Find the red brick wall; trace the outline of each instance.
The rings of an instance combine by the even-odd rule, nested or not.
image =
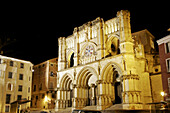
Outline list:
[[[161,69],[162,77],[163,89],[165,93],[166,91],[167,95],[169,91],[167,90],[169,90],[168,85],[168,77],[170,77],[170,73],[167,72],[166,61],[167,58],[170,58],[170,53],[166,53],[165,50],[165,48],[164,43],[160,45],[159,46],[159,51],[160,59]]]

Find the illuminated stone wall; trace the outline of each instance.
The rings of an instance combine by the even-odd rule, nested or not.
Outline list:
[[[75,27],[72,35],[65,37],[61,37],[58,39],[59,45],[58,71],[57,88],[58,86],[56,104],[56,109],[62,108],[66,108],[71,106],[75,108],[81,108],[87,106],[91,106],[96,105],[98,109],[103,109],[114,104],[122,104],[123,109],[124,108],[141,109],[143,104],[152,102],[151,88],[150,79],[150,74],[153,70],[150,69],[153,67],[153,58],[155,50],[153,43],[154,39],[153,35],[146,30],[144,30],[131,34],[130,17],[130,12],[126,10],[122,10],[118,12],[116,17],[106,21],[99,17],[92,21],[86,23],[79,27]]]
[[[0,55],[0,112],[5,112],[6,109],[6,112],[9,105],[9,113],[10,111],[10,103],[17,101],[18,95],[21,95],[21,99],[31,100],[31,92],[32,74],[32,68],[33,64],[31,62],[17,59],[9,57],[3,56]],[[20,109],[30,108],[30,103],[23,104]],[[6,100],[8,93],[10,96],[10,101],[7,102]],[[21,89],[19,92],[19,85],[23,87]],[[20,74],[22,74],[22,77],[20,77]],[[11,73],[13,74],[8,74]],[[21,66],[22,64],[22,68]]]

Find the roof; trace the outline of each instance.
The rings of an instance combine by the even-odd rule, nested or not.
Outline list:
[[[26,63],[28,63],[33,64],[29,61],[27,61],[19,59],[14,58],[1,55],[0,54],[0,58],[9,59],[15,61]]]
[[[158,40],[157,41],[158,45],[161,45],[159,44],[170,42],[170,35],[168,35]]]

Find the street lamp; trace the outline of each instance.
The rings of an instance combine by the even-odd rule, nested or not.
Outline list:
[[[51,101],[51,99],[46,96],[45,97],[44,101],[47,102],[47,110],[49,106],[49,104]]]
[[[161,95],[163,98],[165,95],[165,94],[162,90]]]

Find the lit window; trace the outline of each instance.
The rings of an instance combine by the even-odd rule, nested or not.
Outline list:
[[[9,108],[10,108],[8,104],[6,107],[5,105],[5,112],[9,112]]]
[[[12,90],[12,86],[11,83],[8,83],[8,87],[7,85],[8,90],[12,91],[10,90]]]
[[[169,53],[170,51],[170,42],[166,43],[166,52]]]

